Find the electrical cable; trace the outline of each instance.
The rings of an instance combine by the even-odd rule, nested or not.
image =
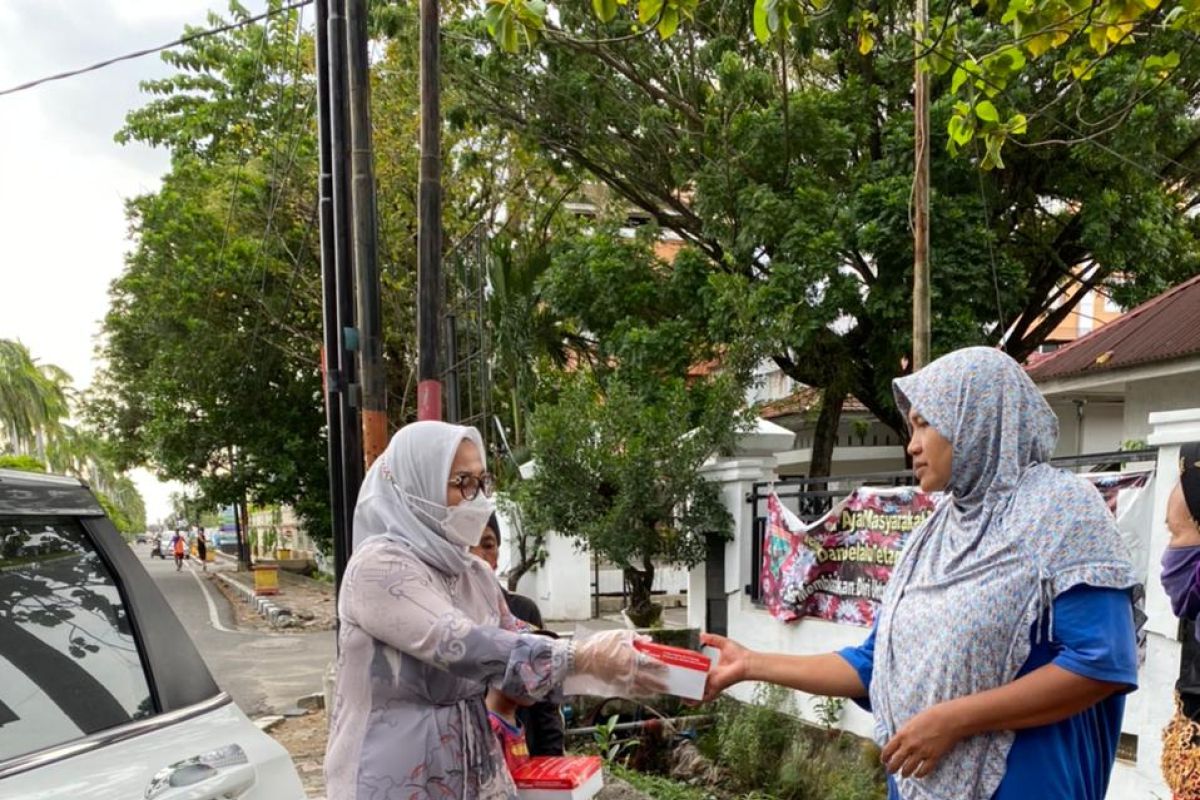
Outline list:
[[[314,0],[297,0],[296,2],[235,22],[185,35],[169,43],[124,54],[84,67],[47,76],[1,90],[0,96],[8,95],[31,89],[48,83],[92,72],[122,62],[132,60],[247,26],[254,23],[310,4]]]

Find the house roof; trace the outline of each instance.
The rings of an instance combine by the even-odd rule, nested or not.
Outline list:
[[[1111,322],[1035,361],[1031,359],[1026,368],[1027,372],[1034,381],[1041,382],[1062,378],[1094,374],[1200,354],[1200,274],[1150,300]]]
[[[759,411],[759,416],[769,420],[794,414],[801,414],[811,410],[815,411],[819,409],[821,398],[821,389],[812,387],[803,386],[785,397],[765,403]],[[866,412],[867,408],[852,395],[847,395],[843,408],[843,412]]]

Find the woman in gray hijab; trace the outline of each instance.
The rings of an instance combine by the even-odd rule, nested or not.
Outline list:
[[[1114,522],[1097,490],[1084,480],[1047,464],[1057,438],[1057,419],[1020,366],[1005,354],[986,348],[969,348],[946,355],[915,374],[895,380],[895,397],[912,430],[908,449],[921,490],[948,493],[934,514],[910,536],[890,580],[874,628],[862,646],[824,655],[798,656],[756,653],[715,635],[703,637],[722,651],[719,667],[710,675],[709,696],[740,680],[764,680],[819,695],[851,697],[873,712],[892,800],[1103,800],[1112,768],[1124,709],[1124,693],[1137,687],[1136,646],[1131,590],[1136,581]]]
[[[467,551],[478,543],[492,510],[492,476],[486,472],[481,439],[475,429],[436,422],[418,422],[401,429],[369,471],[361,488],[354,518],[354,548],[337,599],[340,623],[337,674],[325,766],[328,800],[426,799],[513,800],[517,795],[487,718],[483,699],[489,686],[517,699],[537,700],[556,693],[569,673],[596,675],[630,692],[657,679],[636,653],[632,631],[608,631],[576,644],[531,634],[510,615],[488,566]]]

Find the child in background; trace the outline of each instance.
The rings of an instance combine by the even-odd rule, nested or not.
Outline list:
[[[486,698],[489,721],[493,731],[499,740],[507,768],[511,775],[517,766],[529,760],[530,756],[524,728],[517,719],[517,710],[522,705],[512,698],[494,689],[489,689]]]

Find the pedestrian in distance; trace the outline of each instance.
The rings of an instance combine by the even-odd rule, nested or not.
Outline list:
[[[548,700],[542,700],[531,704],[516,703],[512,706],[505,705],[505,709],[515,714],[517,724],[524,732],[529,756],[562,756],[565,752],[565,726],[559,704]],[[545,626],[540,610],[534,600],[526,596],[510,592],[501,585],[502,597],[512,615],[546,635],[554,636],[551,632],[543,630]],[[494,513],[489,519],[478,547],[470,547],[470,552],[485,561],[494,573],[498,567],[498,554],[501,540],[500,525],[497,517]],[[497,711],[492,708],[493,697],[490,693],[488,702],[490,711]]]
[[[516,791],[488,719],[484,698],[489,686],[523,702],[556,695],[569,674],[597,675],[626,694],[647,693],[663,688],[663,666],[637,653],[634,631],[607,631],[577,643],[538,636],[509,614],[490,566],[467,551],[479,543],[493,506],[494,479],[486,469],[481,437],[476,429],[425,420],[401,428],[368,471],[359,493],[353,524],[353,550],[338,594],[339,652],[325,767],[328,800],[366,800],[382,797],[443,797],[461,800],[516,800]]]
[[[177,572],[181,570],[187,549],[187,540],[181,530],[177,529],[172,538],[172,546],[176,568]]]
[[[1176,692],[1176,709],[1174,717],[1164,732],[1161,764],[1165,780],[1177,800],[1200,800],[1200,640],[1200,498],[1200,441],[1181,445],[1178,479],[1167,499],[1166,521],[1170,539],[1162,558],[1161,583],[1180,622],[1181,657]]]
[[[197,532],[196,543],[197,555],[202,564],[202,570],[207,572],[207,551],[208,543],[203,526],[199,526]]]
[[[1113,767],[1127,692],[1137,688],[1137,653],[1132,594],[1137,582],[1115,523],[1098,491],[1088,481],[1048,463],[1057,441],[1057,418],[1020,366],[1005,354],[987,348],[966,348],[894,382],[895,400],[910,426],[909,454],[922,491],[947,493],[935,512],[909,536],[880,605],[874,627],[862,645],[823,655],[797,656],[754,652],[719,636],[705,635],[702,640],[721,649],[719,665],[709,677],[708,697],[742,680],[767,681],[818,695],[850,697],[873,713],[891,800],[1103,800]]]

